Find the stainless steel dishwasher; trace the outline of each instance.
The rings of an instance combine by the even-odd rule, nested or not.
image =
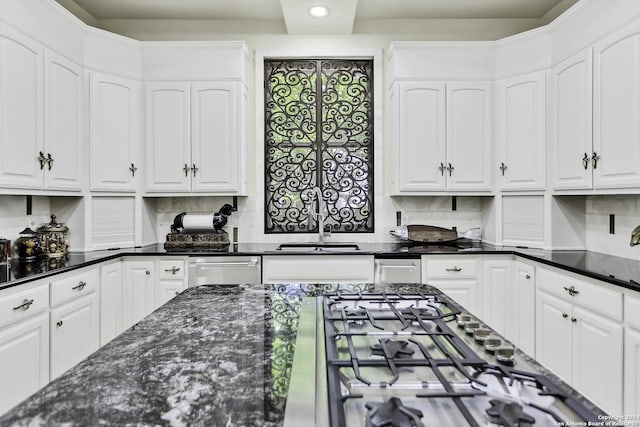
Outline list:
[[[394,258],[375,258],[375,270],[374,279],[376,284],[403,283],[421,283],[421,261],[420,257],[404,258],[392,257]]]
[[[189,265],[188,286],[191,287],[209,284],[257,284],[261,283],[261,256],[208,256],[206,257],[189,257]]]

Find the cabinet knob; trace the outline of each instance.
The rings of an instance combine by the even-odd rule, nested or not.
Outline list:
[[[24,310],[28,310],[33,303],[34,301],[32,298],[31,300],[25,299],[22,304],[18,305],[20,306],[13,307],[13,310],[20,310],[20,309]]]
[[[525,277],[528,281],[531,277],[529,274],[526,274]]]
[[[63,321],[61,320],[59,321],[55,324],[59,327],[61,327],[63,325]]]
[[[150,270],[146,270],[145,274],[146,272],[146,275],[150,275],[151,274]]]
[[[505,171],[507,168],[507,166],[503,163],[505,162],[502,162],[499,168],[501,171],[503,177],[505,173]]]
[[[462,268],[455,266],[451,268],[447,268],[446,271],[451,272],[458,272],[462,271]]]
[[[572,323],[576,323],[577,321],[578,320],[574,317],[572,317],[571,320]]]
[[[563,289],[567,291],[571,296],[574,296],[579,293],[579,291],[575,289],[576,288],[572,285],[569,287],[563,287]]]
[[[179,291],[175,291],[175,294],[176,296],[180,294],[180,292]]]
[[[565,318],[569,317],[568,316],[568,314],[564,313],[562,313],[562,317]]]
[[[80,291],[85,287],[87,283],[83,281],[80,281],[77,286],[72,287],[73,290],[77,290]]]

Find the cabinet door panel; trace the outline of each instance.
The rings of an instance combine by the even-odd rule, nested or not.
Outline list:
[[[576,306],[573,311],[573,377],[572,386],[610,414],[622,414],[623,386],[623,329],[622,325],[592,312]]]
[[[535,276],[534,267],[519,262],[515,262],[515,276],[511,307],[514,311],[513,316],[513,320],[508,324],[511,328],[508,334],[509,338],[513,340],[516,345],[531,356],[535,356],[535,323],[536,319],[535,314]]]
[[[536,359],[565,381],[571,385],[572,368],[571,341],[572,325],[570,320],[571,314],[571,305],[557,298],[539,291],[536,298]]]
[[[640,414],[640,331],[629,327],[625,328],[624,345],[624,414]]]
[[[137,152],[139,145],[139,126],[140,108],[139,104],[140,82],[124,79],[113,76],[92,72],[90,76],[91,82],[90,93],[91,137],[91,185],[93,190],[128,191],[135,191],[135,179],[142,171],[137,160]],[[133,174],[130,169],[132,162],[138,170]]]
[[[452,190],[463,190],[470,191],[491,189],[491,182],[490,165],[492,152],[491,129],[492,114],[491,109],[491,83],[474,82],[472,83],[447,83],[447,165],[451,165],[454,169],[447,175],[447,189]]]
[[[148,83],[146,89],[146,126],[145,165],[146,191],[191,191],[191,169],[185,170],[192,167],[190,147],[190,126],[189,83]]]
[[[399,97],[398,156],[399,161],[398,166],[399,179],[398,188],[400,192],[444,190],[445,186],[444,171],[439,169],[441,162],[444,166],[446,161],[445,144],[445,87],[443,83],[403,83],[399,85],[400,96]]]
[[[154,287],[155,283],[154,266],[154,262],[140,261],[125,261],[123,264],[123,283],[122,324],[123,329],[126,329],[138,322],[154,310]]]
[[[159,281],[156,292],[156,308],[161,306],[179,294],[184,288],[184,281],[168,280]]]
[[[50,326],[51,336],[51,357],[50,361],[51,379],[56,378],[67,370],[74,366],[99,348],[99,308],[97,294],[94,294],[81,298],[51,311],[51,322]]]
[[[80,66],[51,51],[47,51],[45,66],[46,83],[45,88],[45,154],[53,159],[45,169],[45,176],[44,187],[50,189],[75,190],[81,190],[81,179],[82,165],[84,161],[83,153],[82,122],[83,113],[82,108],[83,72]]]
[[[513,290],[511,279],[510,270],[511,260],[486,260],[484,263],[483,292],[484,298],[484,314],[483,318],[491,328],[500,334],[506,335],[509,322],[511,322],[513,317],[511,310],[513,306],[511,294]]]
[[[40,314],[22,322],[14,327],[8,327],[0,330],[0,380],[0,414],[5,412],[47,384],[49,380],[49,312]]]
[[[122,284],[122,266],[119,261],[118,263],[108,265],[101,267],[100,292],[100,345],[104,345],[122,332],[122,305],[123,301]]]
[[[594,150],[600,158],[594,170],[594,188],[628,187],[640,185],[640,109],[640,25],[637,25],[623,33],[612,36],[595,45],[594,50],[594,103],[593,144]]]
[[[592,171],[590,161],[583,163],[583,157],[592,158],[592,57],[590,49],[574,56],[562,62],[552,69],[551,136],[552,151],[550,157],[555,189],[587,189],[592,187]]]
[[[232,192],[237,190],[238,182],[238,172],[240,168],[238,152],[240,145],[238,130],[238,85],[231,83],[215,82],[217,83],[195,83],[191,85],[192,139],[192,162],[198,168],[197,173],[192,174],[193,178],[192,190],[202,192],[226,191]]]
[[[473,314],[482,318],[480,299],[480,294],[478,291],[478,284],[476,280],[445,280],[431,279],[427,281],[431,285],[436,287],[450,297],[465,309]]]
[[[496,94],[496,121],[497,125],[496,134],[499,150],[496,168],[503,162],[506,167],[500,174],[499,180],[502,190],[545,190],[545,161],[546,83],[546,72],[542,71],[502,80],[497,85]]]
[[[8,187],[41,189],[43,182],[43,172],[38,161],[39,152],[43,150],[43,48],[25,36],[0,24],[0,97],[0,185]]]

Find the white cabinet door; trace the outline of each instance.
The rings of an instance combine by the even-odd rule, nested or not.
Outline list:
[[[477,280],[471,279],[460,279],[456,280],[442,279],[428,279],[427,283],[437,288],[451,298],[465,309],[476,316],[483,318],[481,311],[480,294]]]
[[[127,329],[142,319],[154,310],[154,292],[155,286],[154,261],[123,261],[122,324],[123,329]]]
[[[5,412],[44,386],[49,382],[49,312],[44,312],[11,326],[0,329],[0,381],[0,414]]]
[[[83,71],[80,66],[51,51],[47,50],[45,58],[45,121],[44,152],[48,160],[44,176],[44,188],[63,190],[81,190],[82,184],[82,166],[84,162],[83,150],[84,142],[82,125],[83,115]]]
[[[146,128],[145,141],[145,170],[146,190],[153,192],[179,192],[190,191],[192,174],[194,170],[191,160],[190,113],[190,87],[188,83],[164,83],[146,83],[145,106]]]
[[[574,306],[571,321],[573,328],[572,352],[573,356],[571,385],[603,409],[610,414],[623,414],[623,328],[621,324],[610,320],[589,310]]]
[[[631,414],[640,414],[640,331],[630,327],[625,328],[624,343],[624,412],[620,413]]]
[[[498,150],[495,166],[499,176],[498,180],[500,188],[504,191],[513,190],[545,190],[545,167],[546,119],[546,71],[536,72],[500,80],[496,83],[495,98],[495,109],[496,139]]]
[[[551,112],[550,116],[551,126],[551,151],[550,156],[553,184],[554,189],[588,189],[592,187],[592,178],[591,159],[593,154],[592,145],[592,59],[591,48],[569,58],[552,68],[551,79]]]
[[[104,345],[118,335],[123,331],[122,320],[122,305],[123,301],[122,278],[122,265],[120,261],[109,265],[102,266],[100,270],[100,345]]]
[[[51,337],[50,370],[52,380],[56,378],[69,369],[87,357],[99,348],[100,341],[99,336],[100,330],[99,301],[98,296],[96,292],[70,302],[51,311],[51,321],[50,325]]]
[[[536,321],[535,304],[536,300],[535,293],[535,268],[531,266],[515,260],[513,267],[513,281],[511,291],[511,299],[509,306],[511,307],[512,313],[507,330],[507,337],[530,356],[535,356],[535,325]]]
[[[91,156],[91,190],[122,191],[135,191],[136,178],[143,172],[137,155],[140,144],[140,82],[95,72],[90,72],[90,134]]]
[[[192,167],[198,169],[192,171],[192,192],[236,192],[240,183],[241,172],[244,167],[240,162],[241,136],[239,122],[239,116],[240,84],[231,82],[202,82],[191,84],[191,145]]]
[[[44,80],[43,47],[18,32],[0,24],[0,96],[0,186],[20,188],[42,188],[44,164],[38,161],[39,155],[43,148],[43,86]]]
[[[572,306],[563,300],[539,291],[536,296],[536,360],[548,368],[566,382],[571,383],[572,369],[572,324],[570,320]]]
[[[499,334],[506,335],[509,323],[512,322],[513,315],[512,311],[513,305],[511,302],[512,285],[511,278],[511,260],[493,260],[487,259],[484,261],[483,272],[484,321]]]
[[[491,190],[491,176],[490,167],[493,149],[491,128],[492,116],[491,83],[483,82],[446,83],[447,97],[446,132],[447,170],[447,190],[476,191]]]
[[[183,281],[177,280],[159,280],[156,290],[156,299],[155,301],[156,307],[160,307],[183,291],[185,287]]]
[[[597,158],[597,164],[592,164],[593,170],[594,188],[640,187],[640,113],[640,25],[637,24],[600,41],[594,46],[593,103],[593,150]]]
[[[399,111],[395,112],[398,122],[397,130],[398,150],[398,191],[405,192],[445,190],[445,176],[446,151],[445,147],[446,117],[445,105],[446,93],[444,83],[406,82],[398,82]]]

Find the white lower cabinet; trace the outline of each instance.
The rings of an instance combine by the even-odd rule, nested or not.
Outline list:
[[[479,258],[464,255],[466,256],[435,256],[431,257],[427,256],[422,256],[422,282],[436,287],[450,297],[468,311],[481,318],[483,317],[483,311],[481,283],[478,279],[477,275],[481,273],[481,262]]]
[[[511,274],[511,259],[485,259],[483,262],[483,279],[484,315],[482,318],[490,327],[500,334],[507,337],[507,328],[515,312],[512,302],[513,286]]]
[[[156,286],[155,305],[156,309],[176,296],[186,288],[186,280],[187,276],[185,272],[186,259],[162,259],[157,262],[157,272],[158,282]]]
[[[154,260],[125,260],[123,263],[123,281],[122,304],[122,325],[123,329],[127,329],[142,319],[153,311],[155,306],[154,300],[155,282],[155,264]]]
[[[62,276],[51,282],[50,351],[50,372],[52,380],[56,378],[98,349],[100,345],[99,278],[98,269],[93,268],[71,274]]]
[[[0,415],[44,386],[49,382],[49,281],[37,281],[31,283],[0,291]]]
[[[610,414],[622,414],[623,388],[623,334],[622,313],[622,293],[606,287],[604,283],[600,286],[565,275],[543,269],[537,269],[536,315],[536,359],[589,399]],[[591,307],[596,300],[602,305],[598,309]]]
[[[296,255],[290,256],[284,255],[282,256],[263,256],[263,283],[270,283],[297,282],[302,283],[374,283],[374,255]]]
[[[536,322],[535,303],[535,285],[536,281],[535,274],[535,267],[519,261],[513,261],[512,268],[512,282],[510,285],[511,296],[509,302],[510,315],[505,334],[513,343],[532,357],[535,355],[535,326]]]
[[[123,296],[122,263],[119,261],[114,263],[101,266],[100,272],[100,346],[104,345],[118,335],[124,330],[122,319],[122,300]]]
[[[640,293],[630,291],[624,298],[625,328],[624,345],[624,414],[640,414]]]

